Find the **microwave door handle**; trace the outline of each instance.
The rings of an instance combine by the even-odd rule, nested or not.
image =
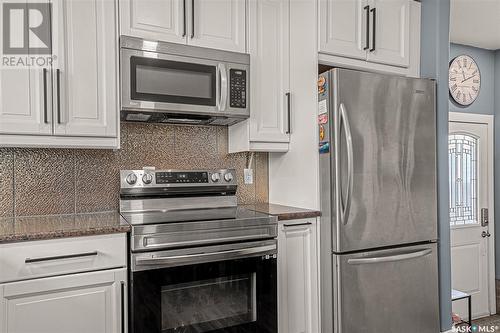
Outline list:
[[[220,94],[219,107],[219,111],[223,111],[226,110],[228,94],[228,81],[227,70],[225,65],[221,63],[218,67],[219,77],[220,82],[218,86],[220,86]]]
[[[216,106],[218,110],[221,110],[221,73],[220,64],[218,64],[216,68]]]

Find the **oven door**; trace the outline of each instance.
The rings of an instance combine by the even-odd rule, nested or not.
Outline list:
[[[132,255],[130,315],[132,332],[193,333],[209,332],[214,333],[277,333],[277,275],[276,240],[221,245],[207,247],[136,254]]]

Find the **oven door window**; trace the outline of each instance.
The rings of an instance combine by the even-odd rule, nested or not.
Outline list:
[[[162,332],[179,332],[183,327],[188,327],[197,332],[208,332],[218,329],[249,323],[256,321],[256,304],[255,273],[233,276],[176,284],[163,287],[161,292],[162,320]]]
[[[214,66],[181,62],[158,59],[139,57],[130,57],[131,83],[131,94],[132,100],[166,103],[199,105],[212,106],[216,106],[216,67]]]
[[[131,302],[132,332],[171,333],[209,333],[277,333],[277,306],[276,259],[266,259],[259,257],[250,258],[143,271],[132,273],[132,298]]]

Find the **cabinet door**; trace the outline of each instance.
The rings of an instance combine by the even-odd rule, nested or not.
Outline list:
[[[361,59],[366,60],[367,34],[366,17],[367,13],[365,9],[366,4],[366,0],[320,0],[320,52],[346,57]]]
[[[0,133],[9,134],[35,134],[50,135],[52,131],[49,112],[48,95],[44,94],[49,83],[49,76],[45,75],[46,81],[44,82],[43,68],[36,68],[30,69],[18,67],[8,68],[0,68]],[[4,45],[3,35],[6,35],[3,30],[3,25],[0,24],[0,45]],[[3,13],[4,5],[4,1],[0,1],[0,17],[6,17],[7,13]]]
[[[188,17],[189,26],[188,31],[190,32],[188,40],[188,44],[198,46],[223,50],[238,52],[246,52],[246,0],[189,0],[191,6]]]
[[[250,80],[251,88],[251,94],[250,141],[263,142],[289,142],[288,125],[288,99],[286,94],[289,93],[290,69],[290,33],[289,10],[290,0],[250,0],[249,13],[249,50],[251,58],[251,76]]]
[[[0,69],[0,133],[7,134],[26,134],[49,135],[52,133],[49,96],[45,94],[47,85],[51,83],[48,77],[51,72],[47,70],[44,83],[43,69]]]
[[[4,333],[25,332],[50,333],[87,333],[92,332],[113,333],[120,332],[125,320],[125,310],[126,270],[107,271],[70,275],[17,282],[0,285],[0,332]]]
[[[370,50],[367,57],[368,61],[397,66],[408,67],[409,63],[410,26],[409,22],[410,18],[410,0],[370,0],[370,46]]]
[[[120,31],[121,35],[125,35],[142,38],[184,44],[186,43],[187,27],[186,18],[187,14],[184,7],[187,1],[175,0],[120,0]]]
[[[278,324],[280,333],[315,333],[319,332],[318,302],[316,240],[316,220],[292,220],[280,226],[278,241],[278,262],[279,268],[278,272],[279,292],[279,317]]]
[[[58,64],[53,73],[55,135],[109,137],[116,137],[118,124],[118,86],[117,73],[118,61],[117,0],[53,0],[55,13],[53,25],[57,28],[53,33],[57,47]]]

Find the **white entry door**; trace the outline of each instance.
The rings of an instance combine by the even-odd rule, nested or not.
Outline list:
[[[496,310],[491,306],[496,301],[490,296],[494,291],[494,251],[492,251],[494,245],[492,220],[493,220],[491,202],[493,181],[490,170],[492,162],[491,151],[493,142],[489,142],[492,137],[488,124],[484,123],[452,122],[449,125],[449,179],[451,244],[452,288],[468,293],[472,295],[472,317],[477,318],[489,315]],[[453,303],[453,311],[463,318],[468,318],[466,301],[458,301]],[[490,217],[489,225],[486,220],[486,214]]]

